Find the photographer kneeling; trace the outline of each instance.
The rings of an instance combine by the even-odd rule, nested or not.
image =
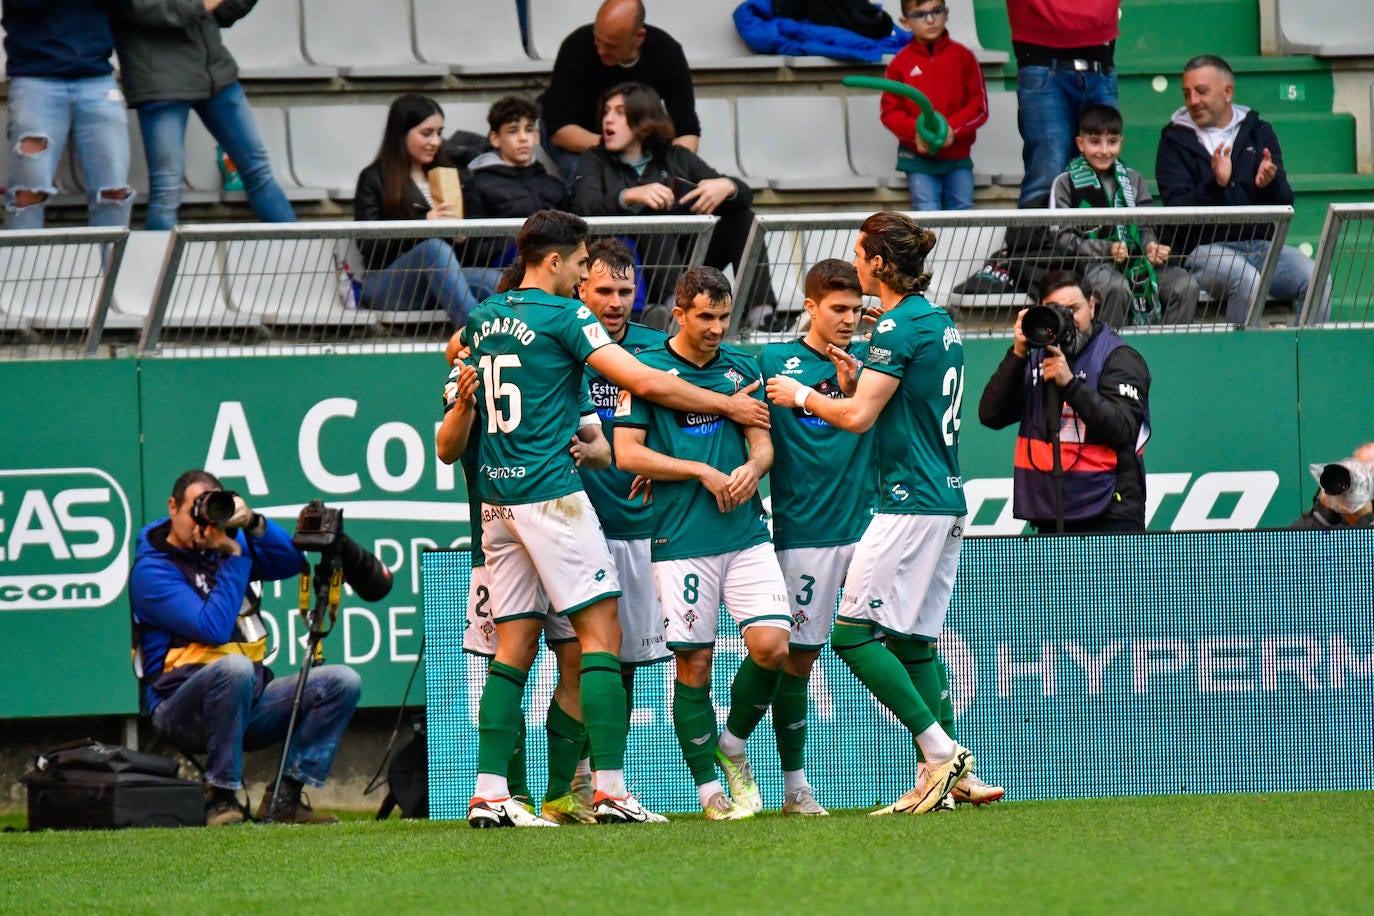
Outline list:
[[[1029,522],[1040,533],[1054,533],[1061,518],[1064,533],[1145,531],[1145,475],[1142,449],[1150,434],[1148,393],[1151,377],[1143,358],[1110,328],[1094,319],[1097,302],[1076,274],[1057,270],[1044,276],[1040,306],[1019,312],[1012,345],[985,388],[979,406],[979,420],[989,428],[1000,429],[1020,420],[1015,454],[1013,515]],[[1056,449],[1062,474],[1056,474]]]
[[[150,524],[139,535],[129,588],[142,690],[141,703],[156,732],[190,753],[206,752],[206,813],[209,826],[244,820],[236,793],[242,788],[242,751],[261,749],[284,739],[292,704],[295,678],[272,682],[272,672],[264,667],[266,633],[252,581],[289,579],[301,573],[305,560],[284,528],[254,512],[205,470],[190,470],[177,478],[168,502],[169,517]],[[326,665],[310,670],[273,820],[286,823],[333,823],[337,818],[315,812],[300,798],[303,784],[323,786],[344,729],[353,715],[362,688],[359,676],[345,665]],[[270,785],[256,816],[266,818],[271,791]]]
[[[1319,489],[1309,510],[1291,524],[1289,528],[1303,530],[1318,530],[1332,528],[1374,528],[1374,449],[1374,441],[1358,447],[1351,457],[1329,465],[1310,465],[1310,471],[1319,483]]]

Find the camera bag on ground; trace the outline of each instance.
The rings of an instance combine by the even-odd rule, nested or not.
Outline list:
[[[375,818],[385,820],[395,808],[400,807],[401,818],[429,818],[427,743],[425,718],[421,715],[412,723],[413,733],[397,747],[388,764],[387,771],[388,792]]]
[[[36,757],[34,768],[21,777],[28,790],[28,829],[100,829],[132,827],[204,826],[204,790],[201,783],[178,778],[178,763],[170,758],[134,751],[119,745],[102,744],[88,738],[58,746]]]

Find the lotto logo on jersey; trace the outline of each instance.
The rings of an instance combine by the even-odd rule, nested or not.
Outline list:
[[[678,426],[684,433],[697,436],[710,436],[717,432],[724,424],[723,418],[718,415],[679,411],[675,411],[674,416]]]
[[[799,374],[803,371],[801,368],[801,358],[794,356],[788,358],[784,363],[783,374]]]
[[[889,318],[885,318],[877,324],[875,331],[878,333],[885,333],[894,330],[896,326],[894,319]]]

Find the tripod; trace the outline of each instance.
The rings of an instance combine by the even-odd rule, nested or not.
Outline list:
[[[308,629],[308,642],[298,674],[286,731],[283,740],[282,755],[268,805],[266,821],[271,823],[276,817],[280,791],[302,702],[303,693],[310,668],[319,661],[321,639],[331,631],[336,621],[343,578],[342,562],[339,551],[331,546],[315,564],[312,577],[308,563],[303,563],[299,591],[299,610],[306,618]],[[323,629],[325,614],[329,617],[330,629]],[[314,600],[311,604],[312,591]]]

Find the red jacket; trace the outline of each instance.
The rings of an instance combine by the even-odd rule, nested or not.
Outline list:
[[[977,59],[968,48],[951,40],[947,32],[931,44],[913,41],[896,54],[886,69],[885,78],[912,86],[925,94],[936,111],[944,115],[949,124],[950,138],[933,158],[944,160],[959,160],[969,156],[977,128],[988,120],[988,104],[985,85]],[[881,120],[906,148],[915,150],[915,124],[920,111],[915,102],[885,91],[881,97]]]
[[[1074,48],[1105,44],[1117,39],[1119,31],[1118,21],[1121,0],[1011,0],[1006,4],[1013,41],[1025,42],[1052,48]]]

